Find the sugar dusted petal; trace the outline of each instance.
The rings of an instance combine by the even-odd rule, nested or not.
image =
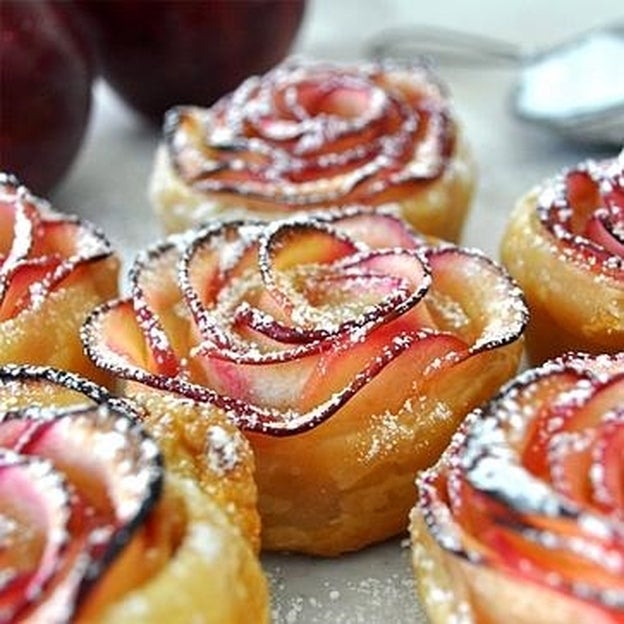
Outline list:
[[[133,273],[135,322],[124,321],[125,330],[114,329],[121,315],[130,315],[129,302],[109,305],[95,313],[83,332],[90,355],[101,365],[131,379],[205,400],[238,414],[242,427],[278,434],[291,434],[317,425],[331,417],[403,350],[392,344],[412,345],[422,335],[443,345],[456,333],[458,362],[516,340],[526,321],[523,301],[513,285],[496,266],[480,255],[453,247],[431,248],[395,216],[353,208],[267,224],[234,222],[212,225],[159,245],[142,255]],[[344,383],[319,383],[327,367],[343,371],[336,378]],[[165,369],[157,354],[172,360]],[[416,358],[425,368],[432,362]]]
[[[68,621],[76,614],[108,568],[124,550],[142,521],[159,498],[163,475],[160,455],[156,446],[135,420],[137,415],[125,402],[111,397],[105,390],[71,374],[38,367],[5,367],[0,370],[0,401],[3,407],[0,420],[0,504],[4,524],[2,561],[5,578],[10,579],[0,590],[0,608],[4,620]]]
[[[56,366],[77,372],[103,383],[111,383],[110,378],[94,367],[84,355],[79,338],[80,327],[91,308],[109,298],[117,295],[119,262],[104,235],[92,225],[75,217],[54,211],[47,202],[34,196],[13,177],[0,173],[0,363],[27,363]]]
[[[531,362],[536,365],[571,350],[595,353],[615,353],[624,349],[624,160],[621,156],[597,161],[590,160],[561,172],[521,198],[511,216],[501,244],[502,261],[525,292],[532,313],[527,335],[528,356]]]
[[[442,583],[450,596],[461,597],[466,620],[501,619],[501,601],[516,595],[534,596],[532,600],[515,602],[512,608],[514,622],[564,622],[571,617],[583,622],[618,622],[624,617],[624,528],[621,503],[622,471],[622,416],[624,360],[619,356],[570,355],[526,372],[505,386],[497,397],[469,417],[439,462],[418,479],[419,500],[412,513],[413,554],[421,595],[433,622],[442,621],[445,609],[459,610],[458,602],[437,603],[433,594],[436,582]]]
[[[157,156],[152,183],[152,197],[168,229],[175,232],[222,214],[274,219],[350,203],[378,206],[393,202],[399,213],[421,231],[450,240],[458,239],[471,197],[474,172],[447,90],[436,75],[423,64],[388,62],[351,65],[287,62],[262,76],[250,77],[235,91],[208,108],[181,106],[169,111],[165,122],[164,139]]]

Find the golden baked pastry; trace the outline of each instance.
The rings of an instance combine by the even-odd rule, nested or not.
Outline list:
[[[516,372],[522,346],[520,338],[527,314],[521,294],[502,269],[480,253],[449,245],[433,246],[392,215],[359,207],[267,223],[249,221],[214,223],[200,230],[173,236],[138,256],[130,275],[131,297],[100,306],[85,324],[83,336],[88,353],[98,365],[129,381],[124,391],[131,395],[151,389],[157,397],[184,396],[208,410],[225,411],[246,433],[255,452],[263,547],[328,555],[356,549],[403,531],[414,499],[413,475],[436,460],[462,418]]]
[[[419,497],[411,517],[413,560],[420,597],[432,624],[453,622],[523,624],[604,624],[624,621],[624,354],[595,356],[570,354],[524,373],[506,386],[492,401],[469,416],[437,465],[418,476]]]
[[[502,261],[525,292],[532,317],[527,330],[527,349],[530,361],[537,364],[571,349],[595,353],[614,353],[624,350],[624,151],[619,157],[601,161],[588,161],[549,180],[520,200],[512,214],[501,244]]]
[[[150,190],[157,214],[168,231],[179,231],[222,215],[251,218],[285,218],[295,212],[353,203],[375,206],[391,201],[398,205],[402,216],[421,232],[456,242],[459,238],[472,195],[476,173],[445,87],[430,70],[421,65],[390,63],[350,65],[287,62],[265,75],[248,79],[234,92],[207,109],[189,106],[172,109],[166,117],[163,143],[158,152]]]
[[[168,412],[141,413],[127,401],[112,397],[106,390],[74,374],[46,367],[0,366],[0,517],[2,521],[2,600],[0,618],[6,622],[143,622],[147,623],[202,622],[218,624],[268,621],[266,584],[249,538],[256,539],[256,534],[247,535],[254,494],[251,454],[241,434],[216,414],[194,430],[204,436],[193,445],[203,447],[199,453],[181,436],[175,446],[167,434],[163,440],[164,460],[154,439],[138,420],[145,415],[156,435],[175,426],[186,429],[178,418],[177,401],[167,404]],[[183,459],[192,455],[194,466],[202,465],[202,479],[197,481]]]
[[[47,202],[34,196],[13,177],[0,173],[0,364],[15,363],[43,364],[74,371],[102,383],[109,382],[109,377],[93,366],[83,352],[78,331],[88,312],[97,304],[117,295],[119,263],[104,235],[87,222],[53,211]]]

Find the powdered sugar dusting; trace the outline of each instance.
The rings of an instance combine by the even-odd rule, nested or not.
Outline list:
[[[118,375],[216,405],[234,414],[241,427],[281,435],[290,435],[319,425],[375,380],[402,354],[431,349],[436,353],[421,363],[421,375],[439,374],[472,355],[516,341],[526,322],[526,308],[518,290],[501,268],[475,250],[465,250],[449,245],[430,248],[398,218],[358,206],[267,223],[227,221],[217,222],[157,244],[138,258],[132,273],[133,298],[102,306],[92,314],[82,333],[90,357]],[[117,336],[109,335],[115,318],[127,320],[132,314],[138,327],[127,336],[143,336],[146,345],[119,346]],[[321,381],[323,367],[335,368],[338,357],[348,362],[358,348],[357,363],[339,388]],[[319,388],[313,398],[306,398],[308,380]],[[145,360],[133,361],[133,353],[147,353]],[[481,296],[485,290],[495,295],[491,300]],[[407,378],[406,394],[413,391]]]
[[[209,468],[218,475],[222,476],[235,469],[240,460],[240,439],[233,433],[218,425],[213,425],[208,428],[206,439],[206,451]]]
[[[588,160],[574,168],[565,170],[557,177],[544,183],[537,200],[537,213],[541,222],[554,238],[560,254],[571,261],[589,267],[600,278],[600,273],[621,279],[624,274],[624,238],[622,234],[624,227],[624,156],[601,161]]]
[[[318,560],[292,555],[263,555],[263,564],[270,581],[272,600],[271,618],[274,624],[381,624],[388,621],[388,605],[392,605],[392,613],[398,622],[411,622],[415,624],[425,624],[426,619],[418,604],[409,561],[409,549],[400,547],[399,539],[359,552],[357,557],[347,555],[330,561]]]
[[[386,62],[354,66],[287,62],[263,76],[249,78],[237,90],[208,109],[181,107],[168,116],[166,133],[169,156],[179,176],[203,196],[222,191],[260,198],[267,203],[282,202],[294,207],[339,201],[354,194],[359,198],[368,197],[409,181],[434,179],[443,173],[454,142],[451,108],[445,90],[426,67]],[[344,140],[366,132],[367,143]],[[307,95],[312,88],[318,94],[313,99]]]
[[[624,570],[624,554],[620,543],[624,534],[624,511],[621,507],[621,497],[612,495],[614,484],[608,485],[604,473],[617,474],[621,469],[621,436],[624,429],[621,404],[624,388],[624,369],[620,357],[576,355],[572,354],[525,373],[509,384],[483,409],[469,416],[438,464],[419,477],[419,502],[415,510],[441,548],[504,575],[509,572],[619,612],[624,608],[624,597],[619,581]],[[495,518],[495,525],[513,538],[505,541],[512,554],[503,563],[490,555],[491,542],[487,526]],[[569,572],[575,568],[587,570],[586,577]],[[596,575],[601,575],[601,583],[592,583]]]
[[[10,249],[3,252],[0,264],[0,313],[3,319],[15,317],[22,309],[36,309],[42,305],[50,293],[61,287],[65,279],[76,272],[79,267],[110,257],[112,253],[110,245],[102,233],[92,225],[76,218],[53,211],[48,203],[34,196],[14,178],[0,174],[0,200],[13,217],[13,229]],[[11,235],[4,235],[8,240]]]

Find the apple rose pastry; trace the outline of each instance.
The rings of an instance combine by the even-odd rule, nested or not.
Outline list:
[[[129,381],[126,390],[132,395],[149,386],[157,393],[179,395],[228,414],[246,433],[255,452],[264,547],[332,555],[380,540],[406,529],[408,511],[414,501],[413,480],[416,471],[435,461],[462,418],[516,372],[526,311],[521,295],[502,269],[479,253],[451,246],[431,247],[396,217],[369,210],[355,209],[271,222],[219,222],[172,238],[139,256],[131,273],[132,297],[97,308],[84,327],[85,348],[97,364]]]
[[[48,365],[77,372],[104,384],[109,377],[96,368],[84,354],[78,331],[88,313],[97,304],[117,295],[119,263],[105,237],[91,225],[76,218],[52,211],[47,202],[35,197],[13,177],[0,173],[0,363],[24,363]]]
[[[9,366],[0,369],[0,531],[2,547],[0,621],[5,622],[172,622],[200,622],[225,623],[266,621],[267,587],[250,544],[222,506],[185,474],[165,445],[166,471],[157,445],[139,422],[140,413],[124,400],[113,398],[101,387],[71,373],[45,367]],[[243,449],[244,438],[230,424],[213,419],[211,427],[221,433],[204,437],[206,467],[212,462],[213,479],[228,482],[236,461],[223,455],[222,439],[237,440]]]
[[[531,312],[527,335],[527,347],[530,360],[537,364],[570,350],[598,353],[613,353],[624,350],[624,152],[617,158],[597,162],[589,161],[550,180],[521,199],[512,215],[502,241],[501,252],[503,262],[525,292]]]
[[[419,498],[411,517],[413,560],[421,599],[433,623],[480,622],[514,624],[588,624],[624,622],[624,354],[595,356],[570,354],[519,375],[482,409],[474,411],[465,421],[438,463],[418,477]]]
[[[473,167],[445,89],[431,71],[420,65],[380,64],[346,66],[289,62],[260,77],[253,77],[210,108],[182,107],[172,109],[166,116],[164,141],[157,155],[151,193],[157,212],[168,231],[178,231],[223,213],[231,215],[266,219],[289,216],[294,212],[355,203],[376,206],[386,202],[396,202],[402,216],[421,232],[449,240],[458,241],[473,191]]]

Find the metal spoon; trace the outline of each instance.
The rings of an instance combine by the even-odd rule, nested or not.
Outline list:
[[[370,42],[369,53],[376,58],[418,59],[439,64],[481,68],[488,67],[515,66],[520,68],[520,74],[511,98],[512,110],[517,117],[549,128],[572,140],[600,144],[624,145],[624,20],[588,31],[548,49],[536,51],[529,51],[502,40],[439,27],[417,26],[392,30],[381,33]]]

